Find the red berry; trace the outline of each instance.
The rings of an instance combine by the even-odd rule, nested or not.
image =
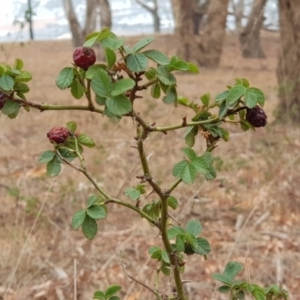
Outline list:
[[[47,136],[51,142],[54,142],[58,144],[61,144],[65,142],[69,135],[69,131],[67,128],[61,127],[53,127],[47,134]]]
[[[254,107],[249,109],[248,107],[246,115],[246,120],[254,127],[264,127],[267,123],[267,116],[262,108],[258,106],[256,106]]]
[[[96,56],[95,51],[91,48],[82,46],[75,49],[73,53],[73,60],[76,65],[81,68],[85,70],[87,70],[90,66],[94,64],[96,60]]]
[[[5,101],[7,97],[4,93],[0,91],[0,109],[1,111],[4,106],[5,104]]]

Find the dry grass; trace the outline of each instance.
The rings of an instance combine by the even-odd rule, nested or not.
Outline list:
[[[140,174],[136,150],[132,148],[134,132],[132,121],[126,118],[119,124],[113,124],[105,118],[91,113],[69,112],[32,112],[28,114],[24,112],[14,121],[1,116],[0,151],[0,197],[1,201],[0,220],[0,299],[5,294],[4,290],[9,287],[5,299],[73,299],[73,285],[74,261],[79,272],[77,280],[77,299],[90,299],[94,290],[117,282],[123,286],[122,300],[152,299],[145,290],[128,279],[121,266],[121,259],[125,262],[129,273],[153,287],[155,263],[148,259],[147,250],[149,246],[161,244],[156,231],[143,220],[122,208],[109,206],[110,214],[106,221],[100,223],[100,232],[92,242],[87,241],[80,232],[73,232],[70,227],[70,220],[75,211],[83,207],[88,196],[95,192],[87,180],[66,166],[58,178],[50,179],[45,176],[44,166],[38,165],[37,158],[42,151],[52,148],[44,135],[51,127],[64,125],[69,120],[77,121],[80,129],[95,139],[97,147],[86,151],[88,168],[95,178],[112,194],[122,197],[123,186],[137,183],[135,176]],[[193,187],[181,185],[175,193],[181,204],[177,219],[184,222],[190,218],[200,219],[204,227],[203,235],[211,241],[212,251],[207,260],[194,256],[187,258],[185,278],[194,280],[186,286],[190,299],[222,299],[215,291],[216,286],[210,276],[212,272],[221,271],[228,260],[237,260],[245,263],[244,278],[263,284],[279,283],[291,293],[291,299],[300,299],[300,243],[299,239],[300,193],[299,151],[300,145],[299,128],[269,124],[266,128],[244,134],[237,128],[232,128],[231,141],[222,143],[215,151],[219,169],[218,178],[211,183],[199,179]],[[268,58],[261,60],[247,60],[240,58],[239,49],[236,38],[230,35],[227,39],[220,68],[216,70],[202,70],[199,75],[178,75],[180,93],[196,100],[202,93],[211,92],[213,96],[222,91],[227,84],[232,84],[235,77],[247,77],[252,85],[261,88],[267,95],[266,111],[271,124],[277,102],[275,69],[277,60],[278,40],[277,34],[264,34],[263,45]],[[15,57],[21,57],[34,76],[29,97],[31,101],[66,104],[73,101],[67,91],[62,92],[55,87],[54,80],[61,68],[70,63],[72,50],[69,41],[51,41],[9,45],[4,45],[0,54],[0,61],[12,63]],[[165,135],[153,134],[147,144],[147,152],[153,154],[150,160],[154,177],[168,185],[172,181],[171,168],[181,158],[180,149],[184,144],[182,139],[183,131]],[[139,105],[139,111],[145,115],[149,123],[155,121],[160,125],[178,122],[187,112],[150,99],[147,93]],[[176,53],[176,43],[171,36],[159,36],[153,46],[169,54]],[[201,152],[205,147],[200,137],[195,148]],[[165,290],[173,288],[168,278],[163,282]],[[128,41],[132,44],[138,37],[131,37]]]

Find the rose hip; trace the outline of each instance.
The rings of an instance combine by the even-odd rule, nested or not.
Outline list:
[[[51,142],[54,142],[58,144],[61,144],[65,142],[70,134],[68,129],[63,127],[53,127],[47,134],[47,136]]]
[[[76,65],[77,66],[85,70],[87,70],[90,66],[94,64],[96,60],[96,56],[95,51],[91,48],[82,46],[75,49],[73,53],[73,60]]]

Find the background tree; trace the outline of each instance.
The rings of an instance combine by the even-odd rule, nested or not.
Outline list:
[[[210,68],[214,68],[218,67],[220,60],[225,34],[227,10],[229,0],[210,0],[209,6],[207,12],[207,20],[200,39],[195,39],[193,27],[194,0],[188,0],[184,1],[178,0],[172,0],[173,9],[175,24],[175,37],[180,41],[181,41],[179,49],[176,51],[187,60],[198,62],[199,65]]]
[[[152,0],[152,4],[154,5],[150,5],[145,2],[142,0],[137,0],[135,1],[139,4],[152,15],[153,19],[154,28],[154,32],[160,33],[159,32],[161,31],[160,24],[160,17],[158,11],[158,1],[156,0]]]
[[[70,29],[72,36],[72,42],[74,47],[78,47],[82,45],[84,41],[85,36],[92,32],[96,29],[96,25],[97,15],[96,13],[98,8],[100,7],[100,28],[107,27],[111,27],[112,22],[111,19],[111,11],[110,6],[108,0],[87,0],[86,5],[85,22],[83,28],[81,25],[76,14],[73,4],[72,0],[63,0],[63,4],[66,16],[69,22]]]
[[[235,24],[236,30],[239,34],[242,31],[243,27],[242,23],[242,19],[244,15],[245,4],[244,0],[240,0],[234,1],[236,0],[231,0],[231,2],[230,3],[233,10],[232,14],[234,15],[235,19]]]
[[[277,118],[282,121],[286,121],[289,120],[294,123],[300,123],[300,0],[279,0],[280,28],[280,46],[281,46],[277,70],[277,75],[279,86],[279,94],[280,100]]]
[[[254,0],[251,12],[248,18],[247,24],[242,30],[239,37],[241,45],[242,51],[242,56],[246,58],[264,58],[265,55],[261,46],[260,37],[260,32],[264,19],[264,8],[266,4],[267,0]]]
[[[203,0],[199,2],[198,0],[194,0],[192,3],[192,7],[193,13],[192,12],[193,24],[193,30],[194,34],[198,35],[200,31],[200,25],[203,19],[207,12],[209,4],[209,0]]]
[[[34,13],[32,7],[32,2],[31,0],[27,0],[27,3],[28,7],[26,11],[25,12],[25,22],[27,22],[29,26],[29,30],[30,40],[34,40],[33,22],[33,17]]]

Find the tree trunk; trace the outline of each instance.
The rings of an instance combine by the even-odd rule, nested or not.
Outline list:
[[[279,0],[280,26],[281,49],[277,69],[277,75],[279,87],[279,93],[280,101],[277,115],[277,119],[281,121],[290,121],[299,124],[300,122],[300,0]]]
[[[84,37],[85,36],[91,33],[95,30],[96,26],[96,14],[97,4],[96,0],[87,0],[86,3],[86,9],[85,24],[83,32]]]
[[[185,60],[199,62],[200,51],[197,43],[195,40],[193,32],[193,8],[192,10],[193,5],[192,0],[184,0],[186,1],[178,0],[172,0],[172,5],[175,24],[175,33],[174,31],[175,38],[178,43],[178,46],[176,50],[177,55],[183,57]]]
[[[154,5],[153,7],[150,6],[143,1],[141,0],[137,0],[135,1],[139,4],[152,15],[154,27],[154,32],[160,33],[160,18],[158,12],[158,5],[157,0],[152,0]]]
[[[204,29],[203,34],[201,37],[199,48],[201,53],[199,57],[199,61],[202,66],[210,68],[215,68],[219,66],[221,56],[222,52],[223,44],[226,33],[226,26],[227,12],[229,0],[211,0],[208,8],[207,15],[207,22]]]
[[[64,7],[67,19],[68,19],[69,23],[70,30],[72,35],[72,42],[74,47],[78,47],[82,45],[84,41],[84,34],[76,15],[73,5],[72,0],[63,0]]]
[[[244,0],[238,0],[237,4],[236,5],[234,0],[232,0],[231,3],[232,3],[233,11],[235,17],[235,21],[236,31],[239,33],[241,33],[243,28],[242,21],[242,20],[244,13]]]
[[[239,36],[242,49],[242,56],[246,58],[265,58],[265,55],[262,49],[260,41],[260,30],[262,26],[264,18],[263,13],[264,8],[267,0],[254,0],[252,10],[248,20],[247,24]]]
[[[207,0],[200,4],[198,0],[194,0],[192,3],[193,17],[193,32],[195,35],[199,35],[200,31],[200,25],[203,18],[207,12],[207,11],[209,4],[209,0]]]
[[[100,6],[100,24],[101,28],[107,27],[110,28],[112,27],[112,18],[110,5],[108,0],[99,0]],[[88,1],[90,0],[86,0]]]
[[[26,19],[28,19],[29,29],[30,40],[34,40],[33,22],[33,13],[31,0],[28,0],[27,2],[28,6]]]

